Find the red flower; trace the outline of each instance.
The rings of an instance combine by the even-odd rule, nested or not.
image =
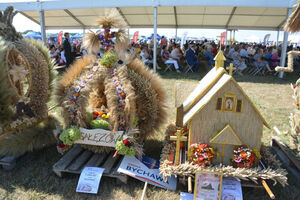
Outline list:
[[[206,143],[202,143],[198,146],[202,149],[203,149],[207,147],[208,145]]]
[[[128,139],[124,139],[126,140],[123,140],[123,144],[128,147],[132,146],[131,145],[131,143]]]
[[[293,88],[296,88],[297,86],[298,85],[293,85]]]

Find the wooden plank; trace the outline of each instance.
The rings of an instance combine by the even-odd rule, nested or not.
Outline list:
[[[0,164],[4,165],[8,165],[13,162],[17,160],[16,159],[20,157],[21,156],[7,156],[2,158],[1,157]]]
[[[102,164],[106,157],[107,157],[107,153],[100,153],[102,154],[96,153],[96,155],[95,153],[87,163],[85,166],[88,167],[97,167]]]
[[[264,187],[262,185],[253,183],[248,181],[242,181],[241,183],[242,187],[258,188],[262,188],[261,189]]]
[[[82,147],[78,145],[74,145],[74,147],[61,158],[58,162],[53,165],[53,169],[54,171],[59,170],[63,170],[67,168],[70,164],[83,150],[83,148]]]
[[[127,184],[128,178],[128,176],[117,171],[122,162],[124,158],[124,156],[120,156],[118,162],[118,163],[111,172],[109,176],[112,177],[117,178],[117,185],[119,185],[123,183],[123,184]]]
[[[286,145],[282,143],[278,137],[273,137],[272,140],[272,146],[274,146],[274,145],[278,147],[284,154],[289,160],[290,163],[296,167],[299,172],[300,170],[300,162],[297,157],[293,155],[292,152],[288,152]]]
[[[176,126],[183,127],[183,120],[184,114],[183,109],[183,105],[181,104],[180,106],[176,108]]]
[[[111,170],[114,165],[117,160],[118,162],[119,155],[116,156],[118,157],[113,158],[114,152],[112,152],[114,151],[110,152],[108,156],[106,161],[105,162],[101,167],[106,169],[104,171],[103,175],[104,174],[110,174]]]
[[[79,157],[77,157],[67,169],[67,170],[71,171],[75,171],[79,173],[81,172],[80,168],[89,160],[93,153],[94,152],[88,151],[90,150],[85,150],[81,155],[80,153]]]

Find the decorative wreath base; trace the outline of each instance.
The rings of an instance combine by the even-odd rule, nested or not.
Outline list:
[[[273,155],[263,144],[260,152],[263,159],[265,163],[269,168],[265,169],[253,168],[235,168],[231,166],[222,166],[224,165],[214,166],[200,167],[199,165],[195,165],[187,162],[183,164],[175,165],[170,165],[169,157],[170,153],[175,153],[175,145],[171,143],[172,141],[168,140],[171,134],[176,127],[172,122],[167,128],[165,135],[164,146],[162,150],[161,158],[160,172],[165,180],[170,175],[181,176],[186,176],[193,177],[197,170],[213,171],[217,171],[222,172],[225,177],[231,176],[241,180],[253,181],[253,182],[257,183],[258,179],[268,179],[273,180],[275,185],[278,182],[283,186],[287,185],[287,171],[281,168],[281,162],[277,160],[275,155]]]
[[[3,156],[8,156],[21,155],[27,152],[44,148],[48,146],[54,145],[56,142],[55,138],[53,136],[53,131],[58,123],[56,119],[52,117],[48,117],[48,118],[37,124],[33,127],[19,131],[13,134],[2,140],[0,140],[0,157]]]

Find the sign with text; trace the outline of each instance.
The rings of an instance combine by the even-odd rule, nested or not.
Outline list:
[[[141,161],[139,160],[135,157],[131,157],[125,156],[118,170],[118,172],[126,174],[144,182],[148,182],[150,184],[167,189],[172,190],[176,190],[177,180],[174,176],[168,177],[167,181],[166,182],[164,181],[159,169],[160,162],[151,158],[144,156],[143,156]]]
[[[80,132],[82,133],[82,137],[81,139],[76,141],[76,142],[74,143],[91,145],[100,146],[115,147],[115,145],[119,138],[122,136],[123,132],[124,131],[118,131],[113,133],[110,131],[109,131],[102,129],[91,129],[79,128]]]
[[[232,177],[224,177],[222,183],[222,200],[243,200],[242,189],[240,181],[239,181]]]
[[[222,173],[218,172],[201,171],[197,171],[195,177],[195,179],[194,200],[219,200],[221,199],[222,179]]]
[[[101,178],[104,171],[104,168],[92,167],[85,167],[81,173],[78,183],[77,187],[76,192],[87,193],[93,194],[97,194]]]

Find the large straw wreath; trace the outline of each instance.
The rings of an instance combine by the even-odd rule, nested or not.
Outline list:
[[[53,72],[54,63],[51,59],[47,48],[42,43],[35,40],[24,39],[20,34],[16,32],[12,24],[12,20],[15,14],[13,7],[8,7],[4,12],[0,12],[0,123],[1,127],[0,132],[0,155],[10,155],[21,154],[31,150],[41,148],[55,142],[51,136],[51,129],[55,128],[53,118],[48,118],[48,110],[47,103],[49,100],[52,86],[52,82],[55,76]]]
[[[98,60],[91,54],[73,64],[62,77],[58,85],[56,93],[57,97],[57,104],[61,105],[65,128],[69,128],[73,126],[85,128],[91,128],[90,124],[91,120],[89,113],[102,109],[109,110],[111,116],[109,121],[112,133],[116,131],[127,131],[131,129],[135,126],[139,129],[139,134],[133,136],[137,143],[142,143],[146,137],[150,135],[156,130],[158,130],[165,118],[166,113],[165,106],[165,94],[159,77],[145,66],[141,60],[132,57],[127,50],[129,43],[125,36],[123,30],[117,32],[109,33],[109,36],[113,35],[117,36],[114,44],[107,39],[102,39],[106,36],[101,33],[91,33],[86,40],[86,45],[92,53],[100,49],[100,44],[106,45],[107,49],[102,59]],[[109,30],[109,28],[120,27],[120,21],[114,14],[109,14],[99,22],[105,30]],[[109,151],[111,148],[99,146],[83,145],[83,146],[96,152]]]

